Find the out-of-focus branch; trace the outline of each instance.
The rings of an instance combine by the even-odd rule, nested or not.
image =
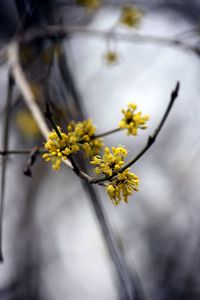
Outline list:
[[[22,69],[19,58],[19,44],[16,42],[12,42],[8,47],[8,61],[10,65],[11,71],[15,80],[16,84],[18,87],[24,98],[24,100],[27,106],[31,112],[36,121],[41,132],[45,138],[46,139],[48,138],[49,130],[46,123],[45,122],[41,112],[35,100],[35,98],[32,92],[28,82]]]
[[[10,72],[9,70],[8,79],[7,96],[6,103],[5,116],[5,120],[3,134],[3,151],[7,151],[9,134],[10,122],[11,103],[13,95],[14,82]],[[4,202],[6,179],[5,181],[6,175],[7,157],[3,157],[2,163],[1,174],[1,184],[0,203],[0,262],[3,262],[3,256],[2,243],[3,223]]]
[[[15,41],[10,43],[7,50],[8,56],[8,60],[11,70],[14,79],[19,89],[23,96],[25,102],[27,106],[31,112],[41,132],[45,138],[46,139],[48,139],[49,131],[48,127],[38,106],[35,100],[35,98],[31,90],[30,86],[22,69],[19,58],[19,43]],[[72,167],[71,163],[67,160],[63,162],[70,167],[71,169]]]
[[[53,25],[54,26],[49,26],[41,28],[37,28],[30,30],[26,32],[22,35],[17,37],[18,40],[22,42],[30,42],[39,39],[46,39],[44,38],[56,39],[58,38],[63,39],[72,35],[79,34],[87,36],[92,37],[117,40],[118,42],[123,41],[123,42],[140,43],[150,43],[168,46],[178,47],[184,50],[191,51],[200,57],[200,50],[199,48],[184,42],[178,38],[170,38],[158,37],[149,35],[137,34],[130,34],[122,33],[114,31],[103,31],[95,29],[91,29],[89,28],[76,26],[72,27],[68,26],[68,27]]]

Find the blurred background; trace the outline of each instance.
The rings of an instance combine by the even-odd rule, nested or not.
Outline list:
[[[21,46],[21,62],[42,113],[47,99],[50,103],[57,120],[64,126],[70,119],[79,120],[91,117],[99,133],[115,128],[121,118],[121,108],[133,101],[150,119],[147,130],[143,131],[136,137],[128,137],[122,132],[106,137],[104,142],[109,146],[125,145],[129,150],[128,159],[136,155],[156,128],[170,100],[170,95],[178,79],[181,84],[179,96],[156,142],[149,150],[131,169],[140,177],[139,191],[131,197],[128,204],[122,203],[115,208],[103,188],[85,185],[72,171],[63,165],[59,172],[52,172],[50,164],[45,163],[39,155],[32,169],[32,177],[26,177],[23,173],[27,165],[29,155],[13,155],[1,156],[1,183],[5,182],[3,226],[3,245],[4,261],[0,266],[0,300],[30,299],[55,300],[63,299],[76,300],[116,300],[141,299],[166,300],[170,299],[193,300],[200,299],[200,220],[199,216],[200,166],[200,111],[199,98],[200,58],[194,52],[162,43],[140,42],[99,36],[78,31],[62,40],[45,40]],[[0,41],[2,49],[16,35],[31,28],[51,25],[78,26],[83,29],[118,33],[130,36],[137,34],[167,38],[175,38],[198,48],[199,44],[199,17],[200,1],[179,0],[173,1],[151,0],[131,2],[123,1],[103,1],[94,9],[90,9],[78,1],[38,1],[34,0],[4,1],[0,5]],[[1,150],[5,145],[5,120],[8,115],[9,127],[7,133],[9,150],[31,149],[35,146],[42,146],[44,141],[24,102],[19,90],[15,87],[8,114],[7,98],[8,82],[8,65],[4,56],[0,62],[0,118]],[[130,28],[117,24],[123,7],[128,4],[141,9],[144,13],[139,28]],[[126,295],[126,284],[122,284],[113,259],[106,229],[112,236],[126,273],[133,292],[131,297]],[[60,54],[56,61],[52,47],[55,42]],[[111,62],[107,57],[109,50],[117,56]],[[104,231],[104,221],[108,225]]]

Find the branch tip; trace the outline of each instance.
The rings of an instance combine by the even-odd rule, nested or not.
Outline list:
[[[48,102],[46,102],[46,112],[45,110],[44,114],[47,119],[51,119],[52,117],[52,113],[50,109],[50,106]]]
[[[175,88],[172,92],[171,97],[172,101],[174,101],[178,96],[178,95],[180,88],[180,83],[178,80]]]

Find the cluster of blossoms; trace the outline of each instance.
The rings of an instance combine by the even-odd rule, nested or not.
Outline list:
[[[84,153],[87,157],[91,157],[98,154],[102,148],[103,147],[103,143],[101,139],[95,137],[96,128],[93,124],[91,119],[89,119],[84,121],[76,123],[74,121],[70,122],[67,129],[68,129],[69,134],[74,135],[72,136],[76,137],[76,142],[80,144],[79,145],[80,149],[84,151]]]
[[[120,23],[124,25],[132,28],[133,27],[137,28],[140,24],[143,16],[143,12],[139,9],[133,6],[127,6],[129,5],[125,6],[122,9],[120,20]]]
[[[91,165],[95,166],[95,173],[99,175],[105,175],[107,180],[106,189],[108,194],[113,204],[118,205],[122,199],[126,202],[128,202],[128,197],[132,195],[134,191],[138,191],[139,178],[134,173],[130,172],[130,168],[125,168],[124,161],[127,155],[127,151],[123,146],[113,147],[111,150],[105,146],[103,155],[99,154],[103,146],[102,140],[95,135],[96,129],[91,119],[76,123],[73,121],[68,124],[66,133],[62,132],[60,127],[58,127],[50,133],[48,140],[45,144],[45,149],[48,151],[42,157],[47,161],[51,161],[54,170],[59,170],[62,159],[66,160],[71,154],[82,150],[87,157],[91,157]],[[123,117],[119,124],[119,129],[128,129],[128,135],[137,135],[138,129],[143,129],[147,128],[146,122],[148,121],[149,117],[140,112],[136,112],[137,107],[136,104],[130,103],[127,110],[122,109]]]
[[[113,203],[113,204],[118,205],[122,199],[127,203],[128,201],[128,197],[132,195],[134,191],[138,191],[139,180],[138,176],[128,170],[130,169],[128,168],[121,173],[117,173],[119,174],[112,180],[112,182],[107,185],[107,192],[109,196]]]
[[[60,127],[56,127],[60,133],[59,137],[54,129],[50,134],[48,140],[45,144],[45,148],[48,152],[43,155],[43,158],[47,161],[52,161],[52,168],[55,170],[59,170],[62,159],[66,160],[70,154],[78,152],[79,150],[83,150],[86,156],[92,156],[98,154],[101,149],[103,145],[102,141],[94,136],[96,129],[93,124],[91,120],[84,120],[86,121],[76,123],[72,121],[68,124],[67,129],[67,133],[63,133]]]
[[[127,150],[121,146],[116,147],[112,147],[112,154],[107,146],[104,150],[104,156],[95,156],[91,162],[92,165],[98,165],[95,169],[96,174],[103,174],[109,177],[114,176],[107,185],[107,192],[113,204],[118,205],[122,199],[126,202],[128,202],[128,197],[132,195],[133,191],[138,191],[139,178],[133,173],[131,173],[129,167],[122,172],[119,171],[124,164],[124,159],[127,155]]]
[[[93,158],[91,162],[92,165],[96,165],[99,166],[95,168],[95,170],[96,174],[100,174],[102,173],[108,177],[113,175],[113,172],[118,172],[120,169],[124,164],[124,159],[127,155],[127,150],[125,149],[121,146],[117,147],[112,147],[112,152],[114,153],[111,153],[109,148],[107,147],[106,146],[104,150],[104,154],[102,157],[98,155],[94,157]]]
[[[119,123],[119,128],[124,129],[128,129],[128,135],[131,135],[136,136],[139,128],[142,129],[146,129],[147,127],[146,123],[149,119],[149,116],[147,115],[141,115],[143,114],[139,111],[140,112],[136,112],[137,106],[136,104],[130,103],[128,104],[128,108],[127,110],[123,109],[122,110],[124,117]]]
[[[61,132],[60,126],[56,128],[60,131],[60,137],[59,137],[54,129],[49,135],[48,141],[45,144],[45,148],[48,152],[43,155],[43,158],[47,161],[51,161],[53,170],[59,170],[62,159],[66,160],[69,155],[73,153],[76,153],[80,149],[78,145],[77,146],[77,141],[75,137],[72,135]]]

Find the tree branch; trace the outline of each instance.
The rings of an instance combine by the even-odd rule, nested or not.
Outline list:
[[[177,82],[175,89],[172,91],[170,101],[164,114],[161,120],[153,134],[154,135],[149,136],[147,143],[144,147],[138,154],[138,155],[131,160],[126,164],[117,172],[113,172],[113,175],[109,177],[105,176],[101,178],[92,180],[91,179],[90,183],[98,184],[100,183],[111,179],[117,175],[117,173],[121,173],[122,172],[126,169],[132,166],[137,160],[143,156],[156,140],[156,139],[164,124],[170,112],[175,101],[178,96],[179,88],[180,88],[180,84],[181,83]]]

